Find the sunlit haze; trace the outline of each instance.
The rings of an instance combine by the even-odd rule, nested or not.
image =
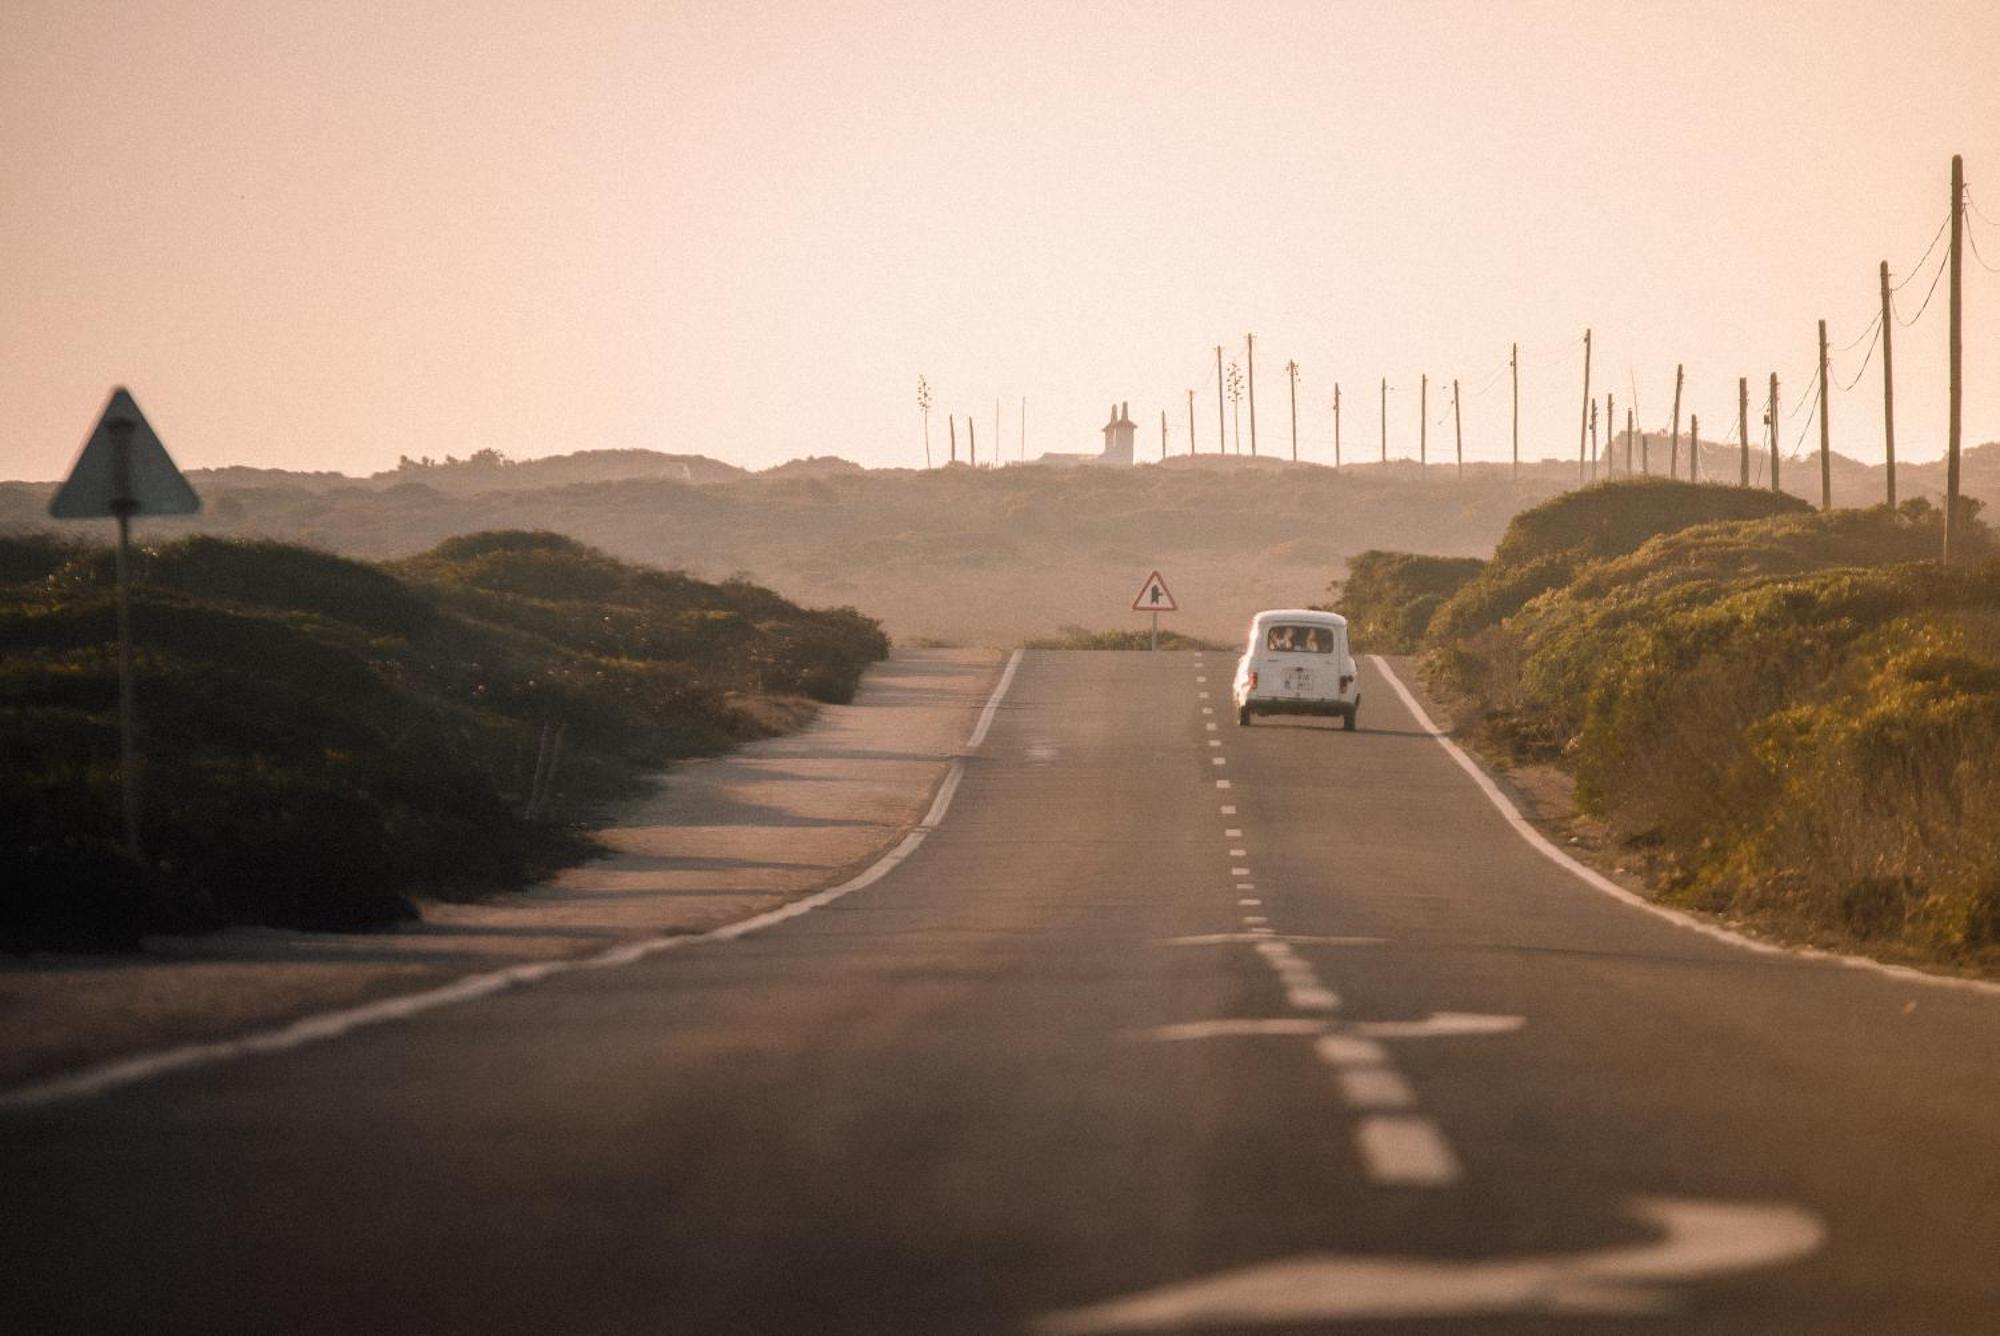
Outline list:
[[[373,472],[409,456],[646,446],[758,467],[810,453],[903,467],[924,462],[916,379],[932,385],[932,454],[945,458],[947,416],[975,418],[982,461],[991,456],[996,400],[1004,459],[1026,452],[1096,450],[1108,405],[1129,401],[1143,459],[1188,447],[1189,398],[1200,451],[1217,448],[1215,345],[1236,362],[1254,333],[1259,451],[1290,453],[1286,362],[1297,360],[1301,455],[1330,463],[1333,383],[1341,382],[1348,458],[1377,456],[1380,379],[1389,380],[1389,452],[1416,452],[1419,375],[1431,376],[1432,450],[1449,449],[1449,382],[1460,378],[1468,457],[1507,457],[1507,348],[1520,342],[1524,455],[1575,454],[1585,327],[1595,329],[1593,389],[1665,425],[1678,361],[1705,439],[1735,439],[1737,376],[1750,377],[1754,407],[1775,370],[1790,413],[1810,391],[1817,319],[1827,319],[1842,383],[1860,373],[1885,258],[1906,320],[1922,309],[1942,244],[1916,269],[1946,214],[1950,155],[1964,154],[1972,204],[2000,221],[2000,5],[1966,4],[745,5],[644,3],[130,4],[9,0],[0,29],[0,478],[60,477],[113,384],[129,385],[181,463]],[[1945,446],[1944,284],[1918,322],[1895,330],[1899,451],[1935,459]],[[1966,443],[2000,438],[2000,277],[1966,254]],[[1872,462],[1882,453],[1879,360],[1832,403],[1833,448]],[[1971,213],[1972,239],[2000,267],[2000,228]],[[1788,450],[1810,427],[1802,410],[1784,424]]]

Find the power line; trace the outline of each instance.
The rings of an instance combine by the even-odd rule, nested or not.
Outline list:
[[[1968,188],[1965,193],[1965,201],[1975,215],[1990,226],[2000,228],[2000,223],[1988,216],[1981,210],[1973,199]]]
[[[1920,259],[1908,270],[1904,279],[1892,286],[1892,292],[1898,291],[1918,274],[1943,236],[1950,223],[1950,214],[1949,210]]]
[[[1879,305],[1875,315],[1870,322],[1856,337],[1847,344],[1833,351],[1837,354],[1844,354],[1860,344],[1863,339],[1868,338],[1876,324],[1880,321]]]
[[[1872,325],[1877,337],[1870,345],[1862,363],[1852,380],[1844,384],[1837,385],[1841,392],[1851,391],[1865,373],[1870,362],[1875,348],[1879,345],[1881,321],[1879,315]]]
[[[1948,265],[1949,256],[1941,256],[1937,269],[1922,305],[1916,315],[1909,320],[1903,320],[1899,313],[1895,317],[1900,326],[1907,328],[1912,326],[1921,319],[1937,289],[1938,283]]]
[[[1984,268],[1990,272],[2000,273],[2000,268],[1986,262],[1979,250],[1977,243],[1975,230],[1968,228],[1964,233],[1977,262]]]
[[[1800,451],[1805,435],[1812,425],[1813,419],[1809,412],[1787,458],[1800,458]],[[1802,404],[1806,402],[1818,404],[1823,389],[1816,375],[1813,379],[1814,390],[1809,400],[1802,400]]]

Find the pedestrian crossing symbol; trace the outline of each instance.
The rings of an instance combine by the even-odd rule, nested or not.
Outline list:
[[[1178,612],[1178,606],[1159,571],[1154,570],[1142,586],[1132,605],[1133,610],[1155,612]]]

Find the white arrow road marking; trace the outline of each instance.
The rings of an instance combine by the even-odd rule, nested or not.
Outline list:
[[[1825,1230],[1815,1216],[1783,1204],[1750,1205],[1640,1198],[1628,1204],[1628,1215],[1658,1226],[1663,1236],[1653,1243],[1586,1253],[1471,1262],[1324,1254],[1249,1267],[1045,1317],[1035,1327],[1047,1336],[1186,1329],[1194,1327],[1497,1314],[1629,1314],[1673,1311],[1676,1296],[1663,1287],[1788,1263],[1810,1255],[1825,1243]]]
[[[1158,945],[1193,946],[1249,942],[1265,939],[1241,933],[1218,933],[1159,940]],[[1375,945],[1384,943],[1387,939],[1368,936],[1338,936],[1282,935],[1275,940],[1295,942],[1342,945]]]
[[[1358,1022],[1345,1027],[1353,1033],[1374,1038],[1389,1039],[1493,1035],[1517,1031],[1525,1025],[1525,1017],[1449,1012],[1433,1014],[1426,1020]]]

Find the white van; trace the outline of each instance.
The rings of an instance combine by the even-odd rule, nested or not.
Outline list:
[[[1249,725],[1254,714],[1314,714],[1340,717],[1346,730],[1354,730],[1360,701],[1356,666],[1349,653],[1346,619],[1338,614],[1301,608],[1260,611],[1253,618],[1245,651],[1238,664],[1232,690],[1239,725]]]

